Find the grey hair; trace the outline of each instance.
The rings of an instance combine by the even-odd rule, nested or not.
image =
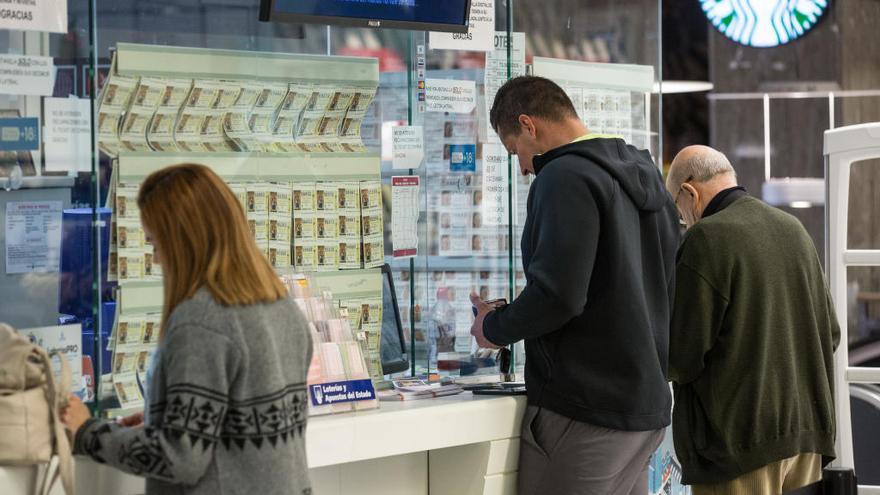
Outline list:
[[[710,147],[700,146],[698,151],[694,150],[683,156],[677,156],[667,178],[667,185],[672,190],[676,189],[686,182],[705,183],[720,175],[731,174],[736,178],[736,172],[727,158],[724,154]]]

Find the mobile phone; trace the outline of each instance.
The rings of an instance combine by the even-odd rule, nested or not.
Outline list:
[[[494,308],[498,308],[506,306],[507,302],[506,298],[500,298],[492,300],[485,301],[485,303]],[[477,316],[478,312],[476,307],[472,306],[472,311],[474,316]]]

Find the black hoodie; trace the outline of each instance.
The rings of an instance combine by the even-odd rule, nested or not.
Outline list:
[[[521,247],[527,282],[522,294],[509,305],[487,315],[484,324],[485,337],[498,346],[525,339],[526,354],[525,373],[529,404],[544,407],[572,419],[616,430],[641,431],[663,428],[670,423],[671,399],[666,378],[670,313],[674,291],[675,254],[679,244],[678,213],[648,152],[638,150],[619,139],[594,138],[565,145],[534,158],[536,176],[530,191]]]

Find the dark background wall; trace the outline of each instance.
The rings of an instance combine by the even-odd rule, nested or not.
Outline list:
[[[714,93],[752,93],[821,90],[851,90],[880,89],[880,0],[835,0],[820,22],[806,35],[783,46],[772,48],[750,48],[733,42],[710,25],[697,0],[665,0],[663,7],[663,79],[706,80],[715,84]],[[706,93],[664,96],[664,163],[668,165],[679,150],[688,144],[708,144],[726,153],[737,170],[740,181],[753,195],[760,196],[764,175],[763,103],[760,99],[729,101],[711,99]],[[772,99],[770,106],[771,171],[773,177],[824,177],[823,132],[830,127],[828,99]],[[853,248],[880,248],[880,166],[865,164],[856,164],[851,179],[849,245]],[[851,305],[854,339],[880,330],[880,270],[854,269],[850,275],[853,292]],[[860,123],[880,121],[880,97],[835,98],[835,127]],[[813,238],[820,256],[824,256],[824,207],[803,209],[783,208],[801,220]]]
[[[709,81],[709,62],[708,41],[710,26],[697,0],[664,0],[663,6],[662,29],[663,57],[663,80],[688,80]],[[663,163],[668,166],[678,151],[690,144],[709,144],[709,114],[706,93],[686,93],[663,95],[663,104],[664,150]]]

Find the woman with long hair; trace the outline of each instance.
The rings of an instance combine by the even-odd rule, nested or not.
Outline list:
[[[154,261],[162,265],[164,280],[164,302],[159,344],[148,373],[145,414],[132,415],[120,421],[93,419],[81,401],[74,399],[63,417],[75,437],[74,452],[147,478],[146,494],[217,494],[304,495],[310,493],[304,439],[307,414],[306,375],[313,351],[307,322],[249,233],[245,213],[234,194],[209,167],[186,163],[159,170],[144,180],[137,200],[145,233],[154,247]]]

